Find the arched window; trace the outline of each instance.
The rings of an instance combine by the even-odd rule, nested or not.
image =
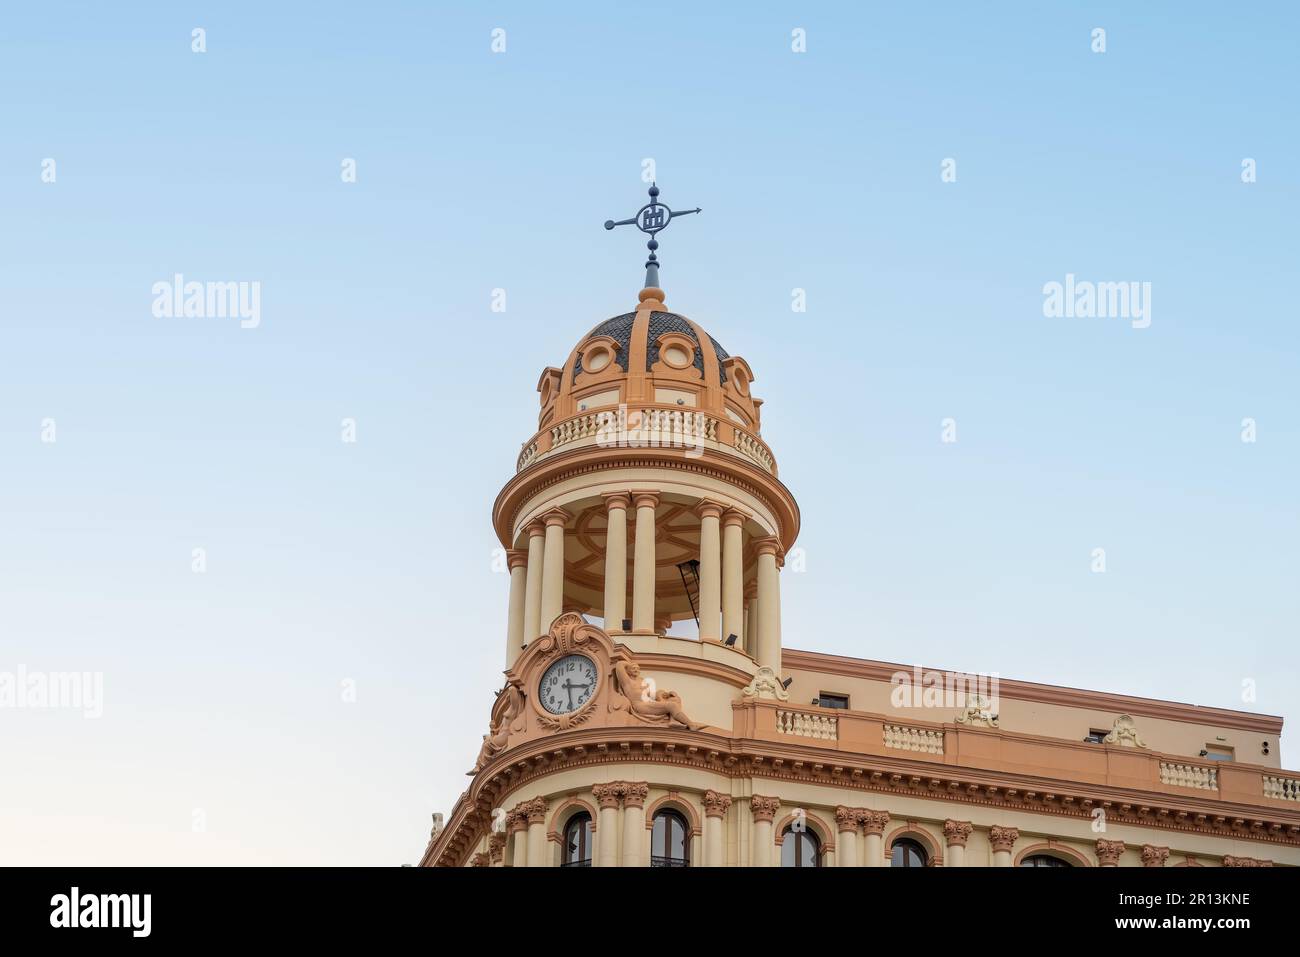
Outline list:
[[[928,867],[928,856],[926,850],[920,842],[909,838],[900,838],[895,840],[892,846],[891,867]]]
[[[590,867],[592,860],[593,834],[593,823],[590,815],[585,812],[579,812],[571,817],[565,826],[562,850],[561,867]]]
[[[1019,866],[1024,867],[1072,867],[1073,864],[1062,858],[1044,854],[1037,854],[1028,856],[1022,859]]]
[[[651,859],[651,867],[688,867],[690,842],[689,830],[685,818],[676,810],[666,809],[656,813],[653,820]]]
[[[816,834],[806,828],[798,831],[792,825],[787,827],[784,833],[781,849],[781,867],[821,867],[821,844]]]

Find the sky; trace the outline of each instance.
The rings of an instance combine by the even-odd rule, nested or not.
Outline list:
[[[1264,2],[1243,13],[1201,3],[761,3],[739,8],[699,4],[49,3],[6,11],[0,55],[0,670],[99,674],[99,716],[74,708],[0,707],[0,864],[309,864],[394,866],[419,860],[433,811],[448,812],[465,786],[501,675],[508,579],[493,568],[492,502],[536,424],[536,380],[600,320],[632,309],[643,278],[642,236],[600,228],[643,205],[647,159],[670,206],[704,209],[660,236],[666,301],[754,368],[766,439],[802,509],[805,571],[782,575],[785,646],[1280,715],[1300,728],[1299,342],[1296,288],[1298,9]],[[1075,281],[1150,283],[1149,322],[1044,315],[1045,285]],[[156,282],[260,283],[257,320],[155,316]],[[1284,733],[1283,765],[1300,764]]]

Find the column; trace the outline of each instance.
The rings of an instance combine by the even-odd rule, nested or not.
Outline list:
[[[884,811],[869,811],[861,818],[865,834],[865,866],[876,867],[885,866],[883,851],[883,832],[890,819],[888,812]]]
[[[859,866],[857,859],[857,837],[858,821],[864,813],[861,809],[838,806],[835,810],[837,829],[836,855],[836,867],[852,867]]]
[[[1100,867],[1118,867],[1119,859],[1125,849],[1125,842],[1100,839],[1096,840],[1096,852]]]
[[[541,867],[550,866],[545,854],[546,848],[545,821],[547,804],[544,798],[539,797],[525,803],[524,807],[527,819],[528,867]]]
[[[708,500],[702,500],[694,510],[701,520],[700,542],[699,635],[701,640],[720,641],[721,591],[721,555],[720,522],[724,506]]]
[[[780,805],[779,798],[754,795],[751,799],[751,808],[753,820],[753,867],[771,867],[774,848],[773,827],[773,819]]]
[[[745,597],[746,605],[744,626],[745,630],[743,637],[745,651],[752,657],[757,658],[757,634],[758,612],[757,587],[756,581],[752,581],[745,586]]]
[[[524,616],[524,643],[530,643],[542,634],[540,622],[543,569],[545,524],[538,519],[527,525],[526,532],[528,539]]]
[[[633,581],[633,632],[641,634],[655,634],[655,509],[658,503],[658,495],[652,492],[636,492],[633,497],[636,510]]]
[[[779,605],[779,581],[777,567],[777,555],[779,544],[776,538],[769,537],[758,541],[758,637],[756,658],[760,666],[771,668],[777,675],[781,675],[781,655]]]
[[[648,794],[648,783],[623,782],[623,812],[622,867],[637,867],[648,866],[649,861],[643,861],[643,849],[646,843],[646,835],[644,803]]]
[[[728,509],[722,516],[722,607],[721,637],[724,641],[731,633],[737,636],[737,643],[742,649],[745,641],[743,591],[743,525],[747,515],[736,509]]]
[[[944,821],[943,828],[947,850],[946,867],[965,867],[965,852],[967,841],[973,829],[972,823],[952,820]]]
[[[616,783],[594,785],[592,790],[599,807],[599,816],[596,840],[596,859],[594,863],[596,867],[616,867],[618,862],[618,813],[621,785]]]
[[[512,667],[521,652],[525,639],[525,614],[527,551],[511,549],[506,552],[510,578],[509,602],[506,657],[506,669]]]
[[[1001,826],[991,826],[989,834],[989,838],[993,853],[993,867],[1010,867],[1012,863],[1012,848],[1019,836],[1018,828]]]
[[[708,867],[722,867],[726,865],[725,852],[725,827],[726,817],[732,802],[732,797],[708,789],[703,796],[705,811],[704,838],[705,850],[704,865]]]
[[[540,516],[545,524],[544,552],[540,612],[540,634],[547,634],[552,623],[563,611],[564,563],[564,529],[570,516],[564,509],[554,508]]]
[[[630,497],[625,493],[605,493],[608,528],[606,540],[606,555],[604,575],[604,626],[608,633],[622,632],[622,622],[626,617],[627,571],[627,511],[631,503]]]
[[[1164,867],[1170,852],[1168,847],[1158,846],[1147,844],[1142,847],[1141,854],[1142,863],[1143,867]]]
[[[526,834],[528,825],[527,816],[522,810],[521,804],[507,814],[507,827],[513,841],[513,848],[512,867],[522,868],[527,866],[527,839]]]

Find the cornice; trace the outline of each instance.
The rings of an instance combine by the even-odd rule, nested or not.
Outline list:
[[[426,850],[421,866],[463,864],[490,825],[492,809],[519,790],[558,770],[626,763],[689,766],[727,777],[808,783],[966,805],[978,805],[1090,821],[1096,808],[1103,808],[1109,823],[1300,847],[1300,812],[1103,785],[1090,785],[1023,774],[935,764],[882,755],[854,755],[797,744],[789,746],[751,739],[735,739],[714,733],[631,727],[615,729],[581,729],[522,744],[486,765],[456,805],[443,832]]]

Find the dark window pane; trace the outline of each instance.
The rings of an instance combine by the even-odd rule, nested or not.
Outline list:
[[[894,842],[892,850],[891,867],[927,867],[928,856],[920,843],[910,839],[902,838]]]

